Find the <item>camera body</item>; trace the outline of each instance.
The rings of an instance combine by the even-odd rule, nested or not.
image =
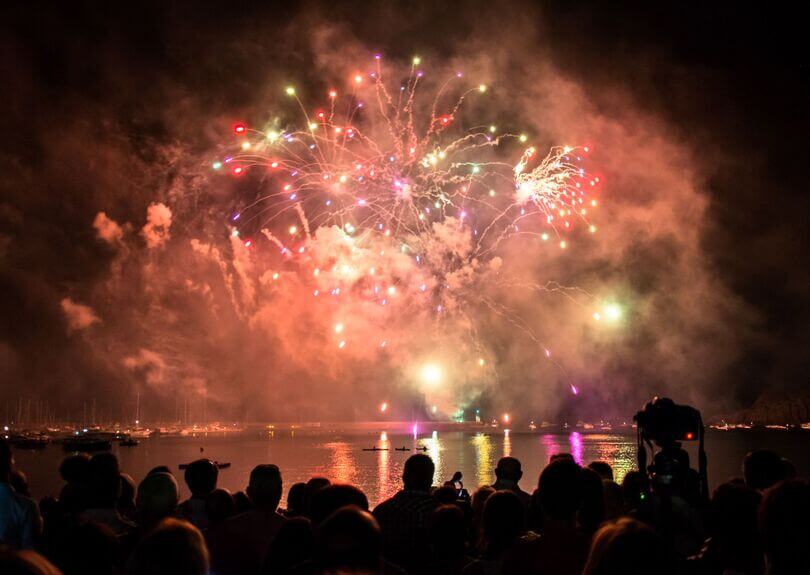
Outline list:
[[[700,438],[703,426],[700,412],[689,406],[675,404],[671,399],[656,397],[634,416],[639,431],[644,439],[651,440],[663,449],[674,446],[681,441],[695,441]]]
[[[640,471],[648,473],[653,485],[656,489],[671,493],[689,494],[698,497],[708,497],[707,467],[704,446],[704,427],[700,412],[693,407],[675,404],[671,399],[656,397],[632,418],[637,423],[638,441],[638,462]],[[697,471],[691,470],[688,453],[680,447],[682,441],[698,441],[699,458]],[[653,456],[653,463],[647,467],[647,446]],[[660,450],[655,453],[653,442]]]

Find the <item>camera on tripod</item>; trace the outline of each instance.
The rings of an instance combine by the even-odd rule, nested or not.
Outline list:
[[[700,412],[693,407],[675,404],[671,399],[656,397],[632,418],[637,423],[638,443],[638,463],[640,471],[647,472],[654,487],[672,492],[692,491],[688,486],[693,478],[700,482],[696,486],[701,497],[708,497],[708,485],[704,444],[705,429]],[[682,441],[697,441],[699,458],[697,474],[690,468],[689,455],[681,446]],[[653,463],[647,467],[648,448],[653,456]],[[657,453],[653,444],[659,448]]]

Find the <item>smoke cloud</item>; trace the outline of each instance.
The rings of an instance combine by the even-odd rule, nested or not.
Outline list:
[[[31,182],[31,193],[14,187],[0,205],[4,306],[34,326],[15,333],[6,325],[0,347],[0,374],[9,379],[26,377],[41,398],[65,397],[70,410],[97,396],[111,414],[122,414],[140,392],[143,412],[154,418],[175,418],[188,404],[194,417],[315,420],[377,418],[379,403],[389,402],[391,417],[409,417],[436,404],[441,418],[474,408],[529,419],[625,417],[653,395],[668,395],[711,413],[733,408],[770,386],[790,389],[790,378],[767,375],[758,383],[741,377],[753,356],[764,355],[784,373],[798,373],[762,328],[763,311],[749,301],[717,259],[716,177],[730,159],[706,146],[704,135],[685,133],[623,81],[598,85],[559,56],[560,41],[544,34],[553,15],[539,14],[534,25],[517,5],[485,24],[461,18],[458,33],[449,33],[421,10],[406,22],[372,10],[360,25],[317,8],[251,18],[262,25],[168,16],[170,24],[156,31],[171,57],[166,66],[158,40],[143,47],[128,36],[130,25],[121,20],[103,59],[94,60],[94,95],[79,89],[81,73],[52,93],[67,92],[47,124],[55,133],[33,140],[29,152],[38,166],[15,162],[21,182]],[[304,264],[297,265],[280,252],[291,225],[308,225],[298,215],[248,226],[235,238],[231,218],[266,193],[273,182],[257,175],[229,179],[209,169],[232,142],[232,124],[287,129],[304,121],[282,92],[292,82],[310,112],[325,103],[329,88],[343,89],[357,72],[365,73],[379,50],[395,83],[407,76],[413,53],[421,55],[427,84],[418,91],[426,107],[443,80],[461,70],[470,83],[488,85],[486,97],[465,102],[462,122],[529,134],[539,152],[557,145],[586,145],[604,191],[590,217],[597,233],[574,233],[565,249],[536,238],[511,237],[487,258],[471,258],[471,237],[459,219],[434,224],[423,266],[381,240],[353,246],[339,227],[312,224],[304,242]],[[461,261],[442,278],[452,294],[426,310],[416,297],[437,287],[430,269]],[[17,108],[51,80],[20,81]],[[384,306],[367,304],[374,287],[393,288]],[[622,309],[617,322],[594,319],[611,304]],[[514,31],[495,42],[482,40],[493,26]],[[425,381],[425,365],[441,367],[441,382]],[[381,270],[373,283],[352,274],[375,267]],[[521,155],[518,147],[502,153],[514,164]],[[137,59],[128,58],[131,43],[141,48]],[[70,30],[60,32],[63,43],[74,37]],[[419,23],[436,34],[417,33]]]

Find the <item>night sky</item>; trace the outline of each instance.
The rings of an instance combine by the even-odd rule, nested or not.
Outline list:
[[[20,396],[75,410],[94,398],[114,415],[125,409],[139,390],[148,406],[177,405],[178,396],[210,398],[210,409],[238,417],[261,395],[261,416],[300,416],[327,373],[341,382],[346,371],[316,371],[288,365],[276,337],[248,333],[261,323],[261,309],[250,321],[227,314],[211,270],[191,271],[190,240],[229,249],[223,224],[243,189],[212,183],[204,168],[235,120],[258,122],[289,80],[313,92],[378,51],[391,63],[408,63],[417,52],[428,63],[463,64],[495,87],[501,120],[530,123],[535,132],[591,138],[609,178],[604,202],[613,204],[614,228],[593,253],[571,265],[558,258],[533,261],[526,269],[549,269],[588,286],[619,286],[637,305],[620,342],[604,342],[572,327],[561,337],[572,376],[591,392],[581,407],[625,413],[656,392],[717,412],[748,406],[759,398],[807,396],[809,339],[807,199],[808,72],[805,21],[794,7],[734,2],[227,2],[21,3],[7,10],[2,20],[3,107],[0,152],[0,401],[14,405]],[[519,389],[503,388],[504,397],[538,396],[528,404],[545,411],[572,406],[542,398],[557,389],[550,383],[534,394],[522,376],[532,359],[512,351],[511,337],[499,331],[495,347],[506,366],[502,378],[520,381]],[[355,392],[388,375],[383,368],[360,362],[365,376],[346,384]],[[310,383],[294,393],[271,375]],[[583,368],[584,357],[599,354],[598,367]],[[655,365],[657,353],[672,359],[672,365]],[[188,293],[210,288],[209,300]],[[655,218],[642,232],[635,222]],[[278,407],[295,404],[295,415]]]

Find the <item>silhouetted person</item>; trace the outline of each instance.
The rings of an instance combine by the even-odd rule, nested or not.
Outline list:
[[[62,575],[61,571],[41,555],[31,550],[15,551],[8,548],[4,549],[0,546],[0,572],[4,575]]]
[[[588,559],[582,574],[587,575],[646,575],[652,573],[663,575],[674,575],[681,572],[677,558],[669,545],[653,530],[641,522],[628,518],[622,518],[601,528],[595,535]]]
[[[605,498],[603,481],[597,472],[589,468],[582,468],[581,473],[582,503],[577,516],[579,527],[589,536],[593,535],[605,520]]]
[[[482,550],[483,542],[483,513],[486,500],[496,491],[490,486],[482,486],[473,493],[471,500],[472,518],[472,523],[469,536],[470,549],[473,554],[477,553]]]
[[[239,574],[244,575],[251,575],[259,572],[267,554],[270,545],[281,526],[286,520],[277,510],[282,494],[282,477],[277,465],[263,464],[255,467],[251,472],[247,492],[252,509],[225,520],[217,530],[208,534],[208,540],[214,571],[221,575]]]
[[[601,461],[592,461],[587,467],[592,470],[596,472],[603,480],[608,481],[614,481],[614,477],[612,468],[607,462]]]
[[[93,521],[106,526],[117,536],[125,535],[134,528],[135,524],[122,516],[118,511],[118,506],[121,490],[121,477],[117,457],[111,453],[99,453],[92,457],[88,465],[88,506],[80,515],[81,521]]]
[[[428,537],[430,548],[430,561],[424,572],[433,575],[450,575],[459,574],[473,559],[468,556],[466,544],[468,527],[465,518],[465,513],[456,505],[452,504],[440,505],[428,517]]]
[[[354,506],[348,506],[337,511],[326,519],[317,530],[316,539],[316,562],[321,573],[403,574],[400,569],[385,562],[381,554],[381,539],[380,528],[372,515]]]
[[[503,572],[524,574],[535,573],[567,575],[579,575],[587,558],[589,539],[577,525],[577,514],[583,502],[582,483],[582,469],[571,458],[558,458],[550,463],[541,473],[535,497],[542,514],[542,530],[537,538],[528,538],[517,545],[506,561]]]
[[[57,550],[53,559],[65,575],[113,575],[118,569],[120,547],[118,539],[106,526],[93,522],[81,523],[63,531],[57,546]]]
[[[89,466],[90,457],[86,454],[75,454],[64,458],[59,467],[59,473],[65,483],[61,490],[59,497],[59,501],[66,512],[75,513],[84,509],[87,503],[88,495],[88,488]]]
[[[496,480],[492,487],[496,490],[509,490],[516,494],[526,509],[528,507],[531,496],[520,488],[518,484],[523,475],[520,461],[516,458],[507,456],[500,459],[497,464],[495,471]]]
[[[36,503],[31,499],[15,492],[10,483],[14,463],[11,447],[5,440],[0,439],[0,543],[16,550],[32,548],[42,531],[42,520]]]
[[[647,494],[645,486],[646,482],[645,476],[639,471],[628,471],[623,480],[621,486],[623,496],[625,512],[630,513],[639,508]]]
[[[292,568],[306,561],[312,560],[315,546],[315,537],[311,522],[306,517],[291,517],[282,525],[269,547],[262,572],[265,575],[280,575],[289,573]]]
[[[171,470],[168,466],[162,465],[153,468],[149,471],[147,475],[150,475],[156,473],[167,473],[172,474]]]
[[[205,543],[199,530],[188,522],[176,519],[169,518],[164,520],[138,543],[130,559],[128,571],[128,575],[207,575],[209,571],[209,558]]]
[[[365,494],[358,488],[352,485],[346,484],[331,484],[319,490],[313,495],[311,505],[311,518],[313,526],[317,528],[320,523],[334,512],[341,508],[349,505],[353,505],[364,511],[368,511],[369,507],[368,500]]]
[[[311,504],[312,498],[317,491],[331,484],[330,479],[323,477],[316,476],[309,479],[305,484],[304,497],[304,515],[311,519]]]
[[[185,470],[184,479],[191,492],[190,498],[182,502],[179,506],[179,516],[188,521],[200,529],[204,529],[208,526],[209,520],[206,511],[206,497],[216,488],[218,476],[218,469],[216,464],[208,459],[200,459],[188,464]]]
[[[743,471],[745,482],[748,486],[762,491],[787,478],[790,468],[786,461],[774,451],[766,449],[759,449],[748,453],[745,457],[743,463]]]
[[[611,480],[603,480],[603,484],[605,508],[605,519],[610,520],[617,519],[625,514],[623,493],[621,487],[615,482]]]
[[[422,454],[416,454],[409,457],[404,466],[403,477],[404,488],[391,498],[381,503],[375,508],[373,513],[382,531],[383,551],[385,557],[394,564],[401,566],[409,571],[417,570],[426,562],[427,534],[427,518],[437,505],[437,501],[430,494],[434,472],[434,464],[429,456]]]
[[[288,492],[287,501],[287,505],[284,516],[291,517],[305,516],[306,492],[306,484],[302,482],[292,484]]]
[[[210,492],[206,499],[206,511],[209,521],[209,527],[223,522],[236,514],[236,507],[233,497],[229,491],[220,487]]]
[[[121,489],[118,501],[117,508],[121,515],[130,521],[134,521],[136,516],[136,505],[135,501],[136,493],[136,485],[132,477],[125,473],[120,473],[121,485]]]
[[[142,481],[137,488],[136,502],[138,525],[144,529],[151,529],[164,519],[172,516],[176,513],[178,504],[178,486],[173,474],[162,472],[148,474]]]
[[[15,492],[26,497],[31,498],[30,488],[28,479],[25,473],[17,469],[13,469],[11,473],[9,482]]]
[[[746,575],[758,575],[764,572],[764,557],[760,541],[757,524],[757,510],[761,500],[761,494],[756,490],[739,483],[728,482],[718,487],[714,492],[710,507],[710,537],[706,541],[701,552],[690,560],[690,564],[695,574],[706,575],[722,575],[726,573],[742,573]]]
[[[759,525],[766,557],[768,575],[805,574],[810,573],[810,482],[803,479],[788,479],[768,489],[765,493],[759,509]]]
[[[519,497],[511,490],[497,491],[488,498],[484,506],[483,521],[483,536],[484,544],[480,558],[469,565],[462,571],[466,575],[483,575],[491,573],[500,573],[502,564],[505,556],[513,547],[525,532],[525,509]]]

